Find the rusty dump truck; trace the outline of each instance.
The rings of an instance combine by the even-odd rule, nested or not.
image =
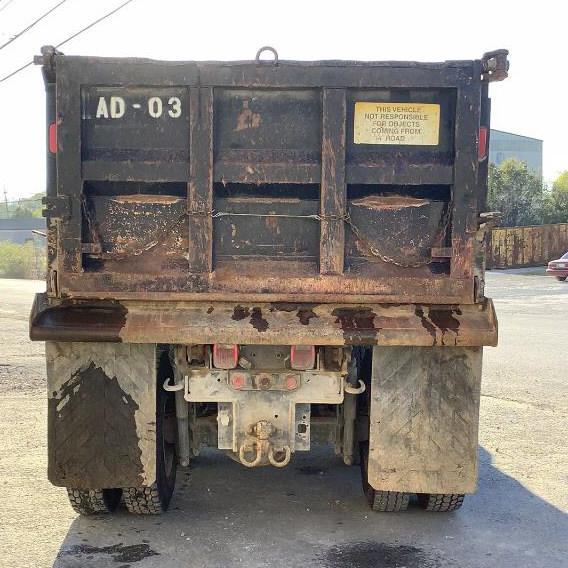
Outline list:
[[[441,62],[281,61],[273,48],[260,49],[255,60],[227,62],[164,62],[141,59],[66,56],[47,46],[35,60],[42,66],[47,96],[47,291],[36,296],[30,319],[30,339],[46,342],[48,397],[48,476],[53,484],[66,487],[73,507],[82,514],[110,512],[122,501],[132,513],[155,514],[166,510],[174,489],[177,466],[187,466],[204,447],[215,447],[246,467],[284,467],[316,443],[331,443],[346,465],[361,465],[363,491],[374,511],[401,511],[412,501],[431,511],[454,511],[476,487],[482,348],[497,344],[497,323],[492,301],[484,296],[484,234],[494,218],[486,209],[490,104],[487,85],[508,75],[507,51],[497,50],[475,60]]]

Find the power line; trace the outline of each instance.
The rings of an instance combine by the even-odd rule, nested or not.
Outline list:
[[[67,38],[63,41],[59,43],[55,46],[56,49],[62,46],[83,33],[114,14],[123,8],[134,0],[127,0],[121,4],[113,10],[102,16],[88,25]],[[30,66],[35,62],[32,60],[21,67],[17,69],[5,76],[0,79],[0,84]]]
[[[38,23],[54,11],[60,6],[68,0],[62,0],[46,12],[29,25],[19,32],[13,36],[6,42],[0,46],[0,50],[2,49],[14,41],[19,37],[28,31],[32,28]]]

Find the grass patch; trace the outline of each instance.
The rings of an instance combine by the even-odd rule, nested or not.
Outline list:
[[[12,278],[41,279],[45,277],[46,269],[46,250],[45,243],[28,242],[24,244],[18,244],[6,241],[0,241],[0,278]]]

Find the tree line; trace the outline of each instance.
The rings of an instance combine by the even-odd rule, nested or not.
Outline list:
[[[502,213],[502,226],[521,226],[554,223],[568,223],[568,170],[562,172],[549,187],[538,175],[529,170],[526,163],[510,159],[503,162],[498,166],[494,164],[489,165],[487,209],[493,211],[498,211]]]

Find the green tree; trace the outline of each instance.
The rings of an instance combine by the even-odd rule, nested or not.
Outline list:
[[[502,212],[502,222],[503,226],[522,226],[542,223],[543,217],[545,196],[543,183],[540,177],[529,170],[526,163],[511,159],[503,162],[498,166],[490,163],[489,170],[487,205],[489,209]]]
[[[553,183],[551,188],[546,197],[546,221],[552,223],[568,223],[568,170],[561,172],[560,174]]]

